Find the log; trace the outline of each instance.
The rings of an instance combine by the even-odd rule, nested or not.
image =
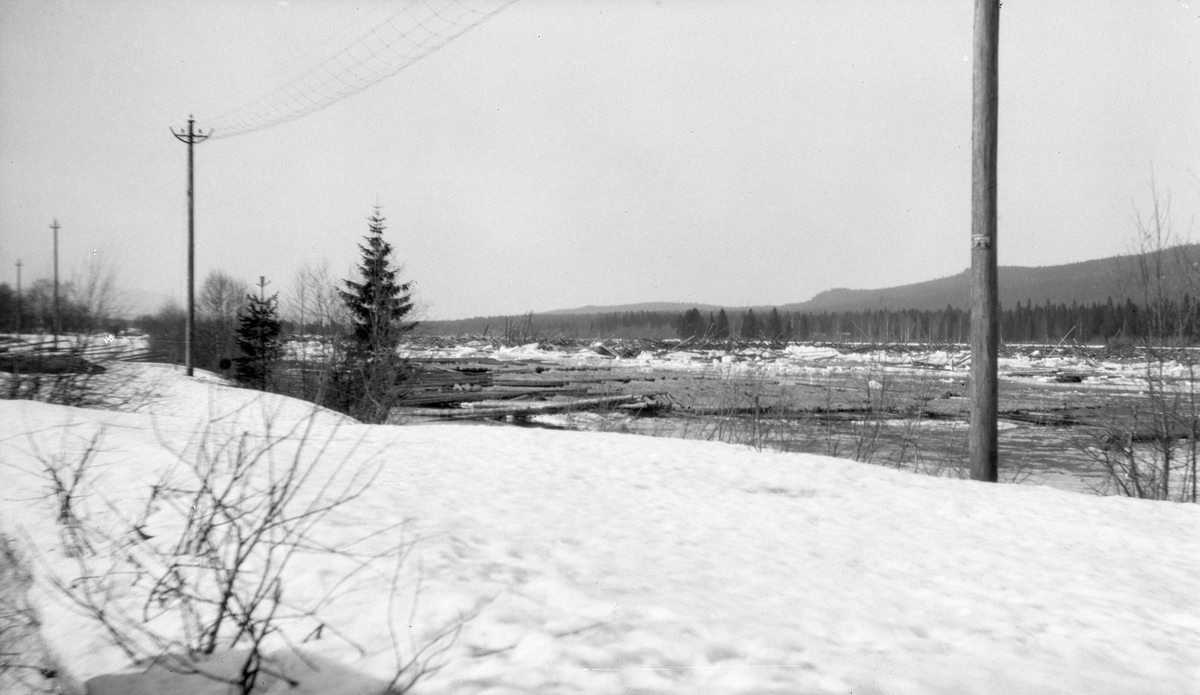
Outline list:
[[[412,408],[397,408],[397,414],[420,417],[420,416],[444,419],[491,419],[505,417],[524,417],[535,415],[611,408],[647,400],[643,397],[635,395],[620,395],[583,398],[558,401],[525,402],[508,405],[488,406],[454,409]]]
[[[401,399],[402,406],[449,406],[454,404],[475,401],[504,400],[563,393],[556,389],[548,389],[528,388],[519,390],[503,391],[490,390],[484,391],[455,391],[428,393],[415,393]]]

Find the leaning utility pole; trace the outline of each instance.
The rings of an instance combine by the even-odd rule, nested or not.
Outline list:
[[[58,245],[58,233],[60,226],[55,218],[50,228],[53,230],[53,248],[54,254],[53,258],[54,278],[53,311],[53,329],[54,341],[50,351],[57,351],[60,327],[59,300]]]
[[[998,331],[997,228],[998,62],[998,49],[1000,0],[976,0],[974,25],[972,164],[971,367],[971,415],[969,439],[971,479],[993,482],[998,480],[997,377]]]
[[[207,139],[211,133],[203,134],[194,130],[194,118],[189,115],[187,131],[170,129],[173,135],[188,146],[188,181],[187,188],[188,210],[188,260],[187,264],[188,300],[188,308],[185,335],[185,367],[187,376],[193,376],[192,349],[194,342],[194,311],[195,307],[194,296],[194,162],[193,151],[194,145]]]

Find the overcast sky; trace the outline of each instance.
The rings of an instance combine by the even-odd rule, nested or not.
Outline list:
[[[431,319],[646,301],[681,301],[730,305],[795,303],[831,287],[876,288],[954,274],[969,266],[972,1],[964,0],[624,0],[521,0],[410,68],[322,111],[273,128],[200,144],[196,149],[197,277],[218,268],[253,283],[262,274],[281,291],[304,263],[327,261],[336,277],[348,277],[376,200],[389,220],[387,234]],[[16,260],[24,261],[23,284],[52,273],[51,220],[61,223],[60,262],[64,278],[97,258],[117,266],[128,289],[183,298],[186,291],[186,149],[168,130],[260,94],[272,79],[342,49],[355,35],[405,5],[397,1],[157,0],[0,0],[0,281],[15,284]],[[999,260],[1004,265],[1051,265],[1119,254],[1131,249],[1136,208],[1149,209],[1151,176],[1172,199],[1175,228],[1182,237],[1200,214],[1200,0],[1005,0],[1000,19]]]

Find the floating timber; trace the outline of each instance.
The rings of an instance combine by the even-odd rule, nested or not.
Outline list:
[[[406,407],[393,410],[393,417],[401,419],[406,417],[415,418],[466,420],[516,418],[525,418],[540,415],[599,410],[618,410],[626,412],[655,411],[661,404],[645,396],[628,394],[620,395],[565,398],[543,401],[506,402],[484,401],[460,408],[434,408]]]
[[[617,410],[641,414],[651,414],[671,407],[671,402],[660,394],[615,394],[616,385],[629,383],[638,378],[627,373],[614,373],[604,367],[586,368],[562,366],[527,360],[505,361],[478,357],[458,359],[445,357],[411,360],[416,373],[408,385],[408,391],[393,412],[394,418],[445,419],[488,419],[521,418],[544,414],[598,410]]]

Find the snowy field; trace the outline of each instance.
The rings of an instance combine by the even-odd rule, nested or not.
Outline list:
[[[415,693],[955,693],[1196,693],[1200,676],[1200,506],[1092,496],[1035,486],[994,485],[916,475],[824,456],[764,452],[722,443],[475,425],[365,426],[291,399],[235,389],[209,374],[188,381],[178,369],[152,365],[115,365],[111,374],[136,392],[126,412],[76,409],[24,401],[0,401],[1,530],[19,542],[38,581],[29,596],[41,615],[49,648],[77,682],[131,667],[100,625],[80,614],[51,580],[70,585],[86,567],[109,572],[112,604],[133,611],[146,603],[146,586],[121,581],[130,519],[144,519],[139,534],[169,539],[183,511],[152,497],[151,488],[170,469],[184,477],[199,440],[273,446],[271,461],[313,460],[315,482],[366,472],[374,476],[358,498],[332,512],[313,532],[313,543],[284,574],[284,601],[293,608],[319,605],[318,618],[287,621],[287,640],[271,644],[280,656],[294,651],[353,669],[354,677],[326,668],[295,692],[360,693],[392,678],[398,662],[466,618],[455,640],[435,660],[441,668],[416,684]],[[89,443],[96,452],[75,502],[79,515],[113,540],[90,557],[68,558],[44,467],[77,460]],[[647,357],[660,362],[734,369],[754,361],[691,354]],[[771,360],[776,369],[819,368],[818,354]],[[547,351],[529,347],[491,352],[519,359]],[[160,616],[152,627],[168,635],[173,623]],[[843,365],[858,358],[829,355]]]

